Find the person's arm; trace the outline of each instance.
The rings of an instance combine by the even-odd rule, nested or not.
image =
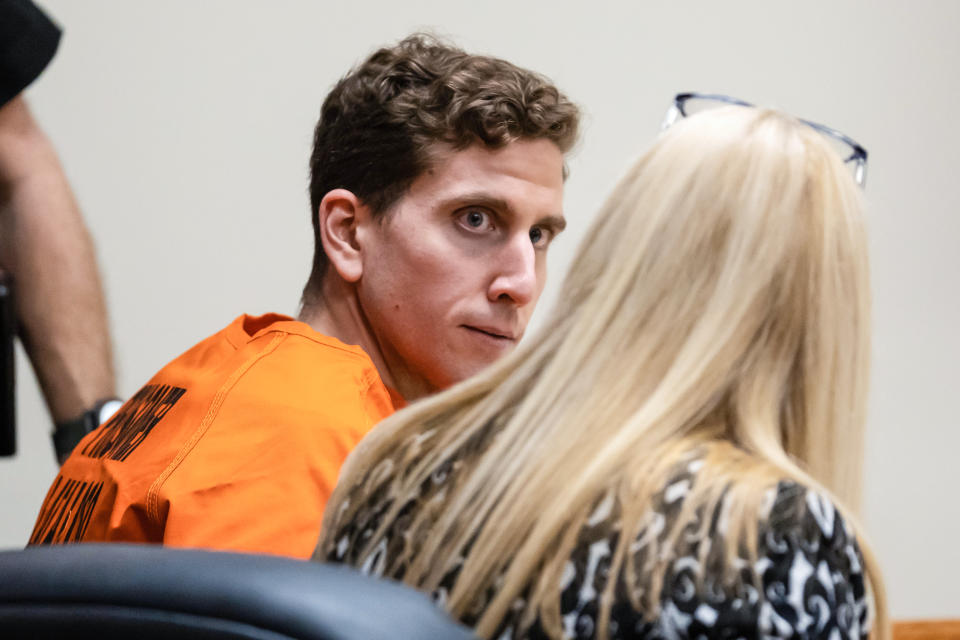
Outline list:
[[[864,640],[870,636],[874,623],[874,605],[863,556],[854,531],[834,504],[818,491],[790,482],[781,482],[771,513],[761,533],[759,559],[755,567],[761,579],[765,600],[759,611],[756,628],[763,637],[808,640],[828,639]]]
[[[0,267],[13,274],[20,336],[36,373],[49,410],[56,425],[79,417],[98,401],[115,395],[115,381],[104,296],[97,268],[93,245],[53,146],[34,120],[21,95],[0,107]]]
[[[780,482],[771,512],[760,526],[756,561],[752,565],[760,584],[745,580],[733,585],[724,585],[718,574],[696,556],[696,547],[673,562],[661,598],[661,615],[658,622],[670,637],[722,639],[741,637],[792,640],[868,640],[873,626],[873,599],[869,590],[864,560],[854,532],[833,503],[817,491],[792,482]],[[741,558],[745,577],[750,566],[746,558]],[[717,547],[716,553],[723,554],[723,547]]]

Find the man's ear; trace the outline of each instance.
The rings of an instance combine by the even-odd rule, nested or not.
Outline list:
[[[328,192],[321,201],[317,213],[323,248],[330,263],[344,281],[355,283],[360,279],[363,269],[362,254],[357,232],[358,227],[369,215],[369,210],[354,193],[345,189],[335,189]]]

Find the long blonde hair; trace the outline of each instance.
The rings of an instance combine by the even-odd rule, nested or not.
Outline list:
[[[431,592],[466,550],[462,568],[445,606],[456,616],[464,613],[479,594],[496,591],[476,624],[479,635],[490,637],[521,591],[527,593],[527,621],[539,614],[547,627],[558,632],[558,580],[579,531],[598,499],[610,491],[619,499],[623,527],[610,575],[621,569],[629,541],[677,462],[696,448],[718,444],[723,454],[709,456],[675,526],[679,532],[700,505],[712,511],[727,493],[729,525],[723,545],[728,562],[744,545],[753,554],[765,496],[782,479],[792,479],[830,495],[858,532],[875,607],[874,637],[888,638],[885,601],[878,567],[855,522],[860,496],[870,337],[869,276],[861,194],[839,158],[816,131],[774,110],[728,107],[695,116],[672,127],[629,170],[601,208],[570,269],[559,302],[537,337],[477,376],[395,415],[375,428],[348,460],[326,512],[321,548],[332,543],[331,535],[374,492],[396,498],[360,557],[371,554],[400,509],[438,468],[467,448],[479,449],[440,504],[430,504],[413,515],[404,581]],[[635,579],[648,597],[635,605],[652,614],[666,567],[665,559]],[[602,601],[598,630],[607,629],[613,578]]]

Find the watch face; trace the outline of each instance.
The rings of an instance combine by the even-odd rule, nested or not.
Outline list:
[[[101,425],[112,417],[122,406],[124,402],[118,399],[112,399],[102,404],[99,410],[98,421],[97,426]]]

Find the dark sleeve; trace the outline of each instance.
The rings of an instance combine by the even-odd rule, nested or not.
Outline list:
[[[749,567],[744,563],[744,581],[735,587],[711,588],[709,577],[706,586],[696,587],[702,568],[690,557],[678,559],[668,576],[658,625],[679,638],[751,638],[805,640],[864,640],[868,635],[871,613],[869,596],[866,592],[863,557],[852,530],[831,502],[816,492],[792,483],[780,483],[769,519],[760,527],[757,560],[754,566],[759,584],[749,579]]]
[[[53,57],[59,44],[61,31],[38,7],[28,0],[0,0],[0,106],[5,104],[21,92],[38,77]]]
[[[871,615],[870,598],[866,591],[863,557],[853,531],[832,503],[817,492],[790,484],[782,484],[761,546],[759,568],[767,601],[759,608],[758,622],[760,634],[785,638],[827,638],[859,640],[868,636]]]

